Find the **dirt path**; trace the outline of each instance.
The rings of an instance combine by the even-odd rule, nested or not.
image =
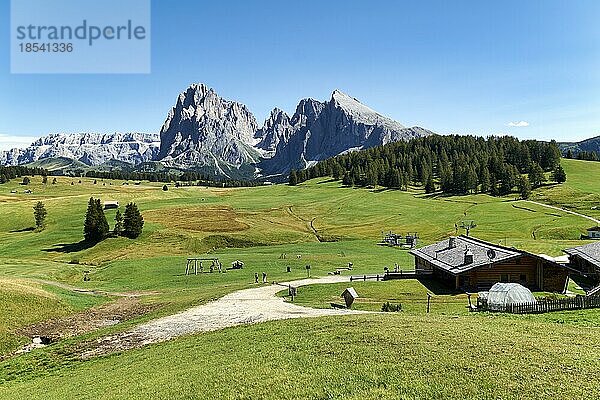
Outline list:
[[[526,200],[526,202],[534,204],[540,206],[560,211],[569,214],[581,217],[589,220],[592,221],[597,224],[600,224],[600,220],[594,218],[580,213],[568,210],[558,207],[549,205],[534,201],[528,200]]]
[[[114,292],[98,290],[89,289],[85,289],[77,287],[67,284],[55,281],[44,280],[40,279],[31,279],[32,281],[43,284],[60,288],[65,290],[74,292],[79,293],[100,296],[104,296],[125,297],[132,298],[145,296],[149,296],[159,294],[159,292],[147,291],[143,292],[139,291],[125,292]]]
[[[192,308],[174,315],[164,317],[138,326],[128,332],[100,339],[93,343],[89,343],[83,350],[82,357],[87,358],[101,354],[105,354],[169,340],[181,336],[196,333],[213,331],[229,327],[284,319],[356,314],[362,312],[358,311],[339,309],[316,309],[299,306],[286,302],[275,294],[286,289],[279,285],[265,285],[259,287],[237,291],[212,302]],[[348,281],[348,277],[330,276],[319,279],[307,279],[281,284],[285,285],[302,286],[313,284],[323,284],[344,282]]]

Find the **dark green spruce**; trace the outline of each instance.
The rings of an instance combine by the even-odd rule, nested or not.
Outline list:
[[[100,242],[108,236],[109,231],[109,227],[100,199],[90,198],[84,221],[84,239],[89,242]]]
[[[143,230],[144,221],[142,216],[136,204],[134,203],[128,203],[125,209],[123,220],[123,236],[133,239],[139,237]]]

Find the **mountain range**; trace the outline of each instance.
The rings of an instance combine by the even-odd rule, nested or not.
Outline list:
[[[41,160],[58,158],[71,159],[89,166],[97,166],[112,160],[122,161],[135,165],[156,159],[161,139],[158,134],[138,133],[115,133],[111,134],[89,133],[66,134],[54,133],[41,138],[32,143],[29,147],[22,149],[13,149],[6,151],[0,152],[0,165],[18,165],[31,163]]]
[[[564,156],[570,149],[575,156],[581,152],[594,152],[600,155],[600,136],[588,139],[578,142],[563,142],[558,144]]]
[[[336,155],[389,143],[434,134],[420,127],[407,128],[397,122],[378,113],[352,97],[335,89],[328,101],[318,101],[310,98],[301,100],[292,116],[275,107],[261,127],[249,109],[241,103],[221,98],[214,90],[203,84],[193,84],[177,97],[175,104],[169,112],[159,134],[145,133],[83,134],[52,134],[37,140],[25,149],[14,149],[0,153],[0,165],[20,165],[53,158],[72,159],[89,166],[97,166],[114,160],[136,165],[156,160],[166,167],[184,170],[197,170],[212,176],[249,179],[262,176],[285,175],[292,169],[301,169]]]

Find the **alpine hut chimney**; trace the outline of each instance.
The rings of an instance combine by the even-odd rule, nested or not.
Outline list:
[[[464,264],[467,265],[473,264],[474,260],[474,256],[472,251],[471,250],[467,248],[465,251],[464,256]]]
[[[451,249],[456,248],[456,237],[452,236],[449,239],[449,244],[448,248]]]

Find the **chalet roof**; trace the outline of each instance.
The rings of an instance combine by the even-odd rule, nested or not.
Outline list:
[[[600,266],[600,242],[590,244],[581,246],[564,250],[564,252],[571,256],[578,256],[587,261],[595,265]]]
[[[595,227],[588,228],[587,231],[589,232],[593,232],[593,231],[595,232],[600,231],[600,226],[593,226]]]
[[[523,255],[527,253],[518,250],[496,245],[472,237],[461,236],[454,238],[454,247],[449,246],[452,239],[445,240],[419,249],[412,250],[410,254],[424,259],[436,266],[449,272],[455,275],[477,268],[491,265],[509,260]],[[473,256],[473,262],[465,263],[465,254],[469,250]],[[490,261],[489,253],[491,256],[493,251],[494,258]]]

